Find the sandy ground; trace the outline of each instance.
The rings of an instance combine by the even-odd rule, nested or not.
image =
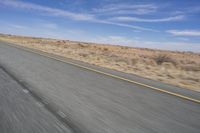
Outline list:
[[[147,78],[160,81],[200,92],[200,54],[198,53],[187,52],[169,51],[141,48],[135,48],[120,46],[115,46],[111,45],[80,42],[66,40],[62,40],[42,38],[38,38],[17,36],[0,34],[0,40],[6,41],[30,48],[41,50],[50,53],[69,58],[85,62],[99,66],[137,75]]]

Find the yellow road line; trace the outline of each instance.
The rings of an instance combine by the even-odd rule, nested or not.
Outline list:
[[[88,67],[84,66],[71,62],[62,60],[51,56],[40,53],[43,52],[49,54],[49,53],[43,51],[39,52],[34,51],[29,48],[27,48],[23,46],[17,46],[17,43],[15,46],[13,45],[7,44],[9,45],[13,47],[14,47],[25,50],[26,51],[27,51],[47,57],[55,60],[69,64],[74,66],[88,70],[101,74],[114,78],[129,82],[130,83],[136,84],[148,88],[164,93],[171,95],[187,100],[197,103],[199,103],[200,105],[200,100],[192,98],[176,93],[172,92],[162,89],[155,87],[145,84],[132,80],[128,79],[115,75],[101,71]]]

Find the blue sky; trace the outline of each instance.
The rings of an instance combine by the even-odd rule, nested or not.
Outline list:
[[[135,47],[142,47],[163,49],[172,50],[189,51],[200,52],[200,0],[0,0],[0,33],[5,33],[21,35],[44,37],[64,39],[83,41],[124,45]]]

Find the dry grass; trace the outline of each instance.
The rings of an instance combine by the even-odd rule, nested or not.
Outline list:
[[[66,40],[62,40],[39,38],[25,37],[6,35],[0,34],[0,40],[6,41],[14,43],[27,47],[41,50],[50,53],[73,59],[78,60],[97,65],[103,67],[109,68],[128,73],[132,73],[141,76],[151,79],[160,81],[176,85],[181,87],[190,89],[195,90],[200,92],[200,54],[189,52],[185,52],[167,51],[150,49],[142,48],[133,48],[121,46],[117,46],[89,43],[79,42]]]

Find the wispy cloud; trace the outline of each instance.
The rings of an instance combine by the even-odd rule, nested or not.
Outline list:
[[[97,23],[102,23],[106,24],[115,25],[123,27],[125,27],[138,30],[143,31],[150,31],[157,32],[159,31],[154,29],[148,28],[147,28],[139,26],[132,25],[121,23],[114,22],[110,21],[100,20],[96,20]]]
[[[42,27],[50,29],[57,29],[58,27],[58,25],[54,23],[44,23],[46,24],[42,24]]]
[[[169,41],[165,42],[155,41],[151,41],[145,40],[141,38],[129,37],[114,35],[110,35],[112,36],[99,36],[92,40],[93,42],[100,43],[112,44],[117,45],[121,45],[135,47],[151,48],[156,49],[172,50],[190,51],[200,52],[200,45],[199,43],[189,42],[185,42],[185,40],[179,41]]]
[[[108,44],[115,44],[116,45],[118,44],[121,45],[119,44],[124,45],[129,45],[133,43],[134,41],[132,39],[122,36],[118,36],[113,35],[109,36],[105,36],[107,37],[103,36],[99,36],[93,40],[94,42]]]
[[[144,14],[148,14],[156,11],[158,7],[154,4],[133,4],[135,5],[131,4],[132,5],[128,4],[109,4],[111,5],[107,5],[101,8],[94,8],[93,11],[94,13],[105,14],[136,14],[140,15]]]
[[[10,0],[6,0],[4,1],[0,1],[0,3],[7,6],[11,6],[17,8],[29,10],[39,11],[43,13],[48,13],[49,15],[56,16],[60,16],[69,18],[74,20],[85,21],[99,23],[105,24],[109,24],[117,26],[130,28],[140,30],[150,31],[154,31],[155,30],[139,26],[130,25],[119,23],[109,22],[111,21],[105,20],[101,20],[95,17],[97,16],[90,14],[88,14],[76,13],[68,11],[55,8],[53,8],[45,6],[35,4],[26,2]]]
[[[178,11],[174,11],[170,14],[186,14],[191,15],[191,14],[195,15],[200,13],[200,6],[195,6],[191,7],[183,8],[176,10]]]
[[[200,30],[168,30],[167,32],[173,35],[178,36],[200,36]]]
[[[189,51],[200,52],[200,43],[191,42],[179,41],[168,41],[164,42],[156,41],[142,41],[138,43],[133,46],[143,47],[154,48],[158,49],[159,47],[159,49],[170,50],[187,51]]]
[[[183,37],[180,37],[176,38],[177,40],[186,41],[190,41],[190,39],[188,38]]]
[[[33,10],[42,11],[47,13],[51,13],[49,14],[59,16],[64,16],[69,17],[76,20],[92,20],[94,16],[90,14],[85,14],[75,13],[64,10],[62,10],[55,8],[48,7],[35,4],[26,2],[18,1],[10,0],[6,0],[4,1],[0,1],[0,3],[4,4],[5,5],[14,7],[19,8],[21,8],[29,10]]]
[[[29,29],[27,28],[29,27],[20,25],[14,24],[9,24],[10,27],[13,28],[23,30]]]
[[[163,18],[153,19],[147,19],[135,17],[130,17],[126,16],[124,17],[125,16],[118,17],[114,17],[109,20],[111,20],[123,22],[165,22],[178,21],[183,20],[185,17],[183,15],[180,15],[176,16]]]

